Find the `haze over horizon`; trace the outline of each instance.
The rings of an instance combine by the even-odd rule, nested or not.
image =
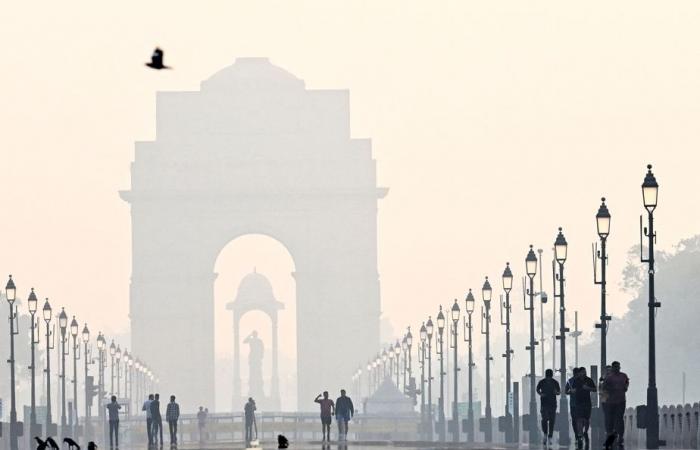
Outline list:
[[[640,185],[650,162],[661,186],[657,223],[660,250],[700,231],[700,213],[691,196],[697,186],[700,106],[699,5],[695,2],[591,2],[575,5],[546,2],[375,2],[281,1],[256,3],[221,1],[190,4],[124,2],[110,5],[81,2],[34,6],[15,2],[0,19],[0,33],[6,70],[0,73],[5,102],[0,103],[0,123],[4,124],[3,178],[6,192],[2,272],[13,274],[22,300],[34,286],[38,295],[105,334],[127,334],[131,243],[129,207],[117,194],[128,187],[135,142],[155,139],[155,92],[198,90],[201,82],[242,56],[261,56],[305,81],[307,89],[349,89],[352,137],[371,139],[380,184],[390,192],[379,204],[379,266],[383,315],[398,333],[437,313],[437,304],[464,298],[469,287],[478,293],[485,275],[497,281],[509,260],[518,281],[529,243],[546,250],[544,289],[551,290],[547,254],[561,225],[569,243],[567,309],[579,311],[579,325],[590,333],[597,314],[598,289],[592,284],[591,244],[596,238],[594,217],[602,196],[606,196],[613,219],[609,244],[610,310],[616,315],[624,314],[629,297],[617,288],[630,246],[638,245],[638,216],[643,212]],[[281,354],[294,357],[294,284],[289,274],[294,264],[282,244],[252,237],[224,248],[217,263],[217,358],[231,354],[230,316],[222,306],[233,298],[238,281],[255,267],[271,280],[276,296],[288,306],[281,321]],[[143,66],[155,44],[161,46],[173,71],[152,72]],[[515,329],[524,330],[525,314],[514,306]],[[258,316],[247,327],[266,327]]]

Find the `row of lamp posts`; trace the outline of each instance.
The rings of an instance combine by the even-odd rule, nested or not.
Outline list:
[[[657,206],[659,187],[651,168],[648,164],[646,176],[642,185],[643,203],[647,213],[648,226],[643,228],[640,215],[640,241],[647,237],[647,257],[642,246],[641,262],[649,265],[648,302],[649,315],[648,378],[646,413],[646,436],[647,448],[656,449],[664,443],[659,440],[658,395],[656,384],[655,337],[655,309],[661,306],[655,299],[654,278],[655,274],[654,247],[656,237],[653,214]],[[530,445],[536,445],[538,439],[535,367],[535,347],[540,344],[535,338],[535,296],[539,294],[544,298],[544,292],[535,292],[534,279],[537,273],[538,259],[531,244],[525,259],[526,275],[529,283],[524,288],[523,307],[529,314],[529,343],[525,348],[529,353],[529,420],[527,426]],[[600,355],[600,367],[605,369],[607,362],[606,340],[608,323],[611,319],[606,310],[606,270],[607,260],[606,245],[610,230],[611,216],[603,197],[596,216],[596,227],[600,242],[600,250],[594,249],[594,283],[600,286],[600,322],[595,325],[601,332]],[[432,394],[432,353],[434,324],[430,316],[420,327],[420,344],[418,348],[418,362],[420,369],[420,387],[413,390],[421,395],[421,423],[425,438],[432,441],[434,417]],[[568,243],[560,227],[554,243],[553,277],[554,281],[554,300],[559,302],[559,333],[555,338],[560,343],[560,386],[566,384],[566,336],[569,330],[566,326],[565,287],[564,266],[567,259]],[[513,286],[513,274],[508,262],[502,276],[502,282],[505,299],[499,300],[500,322],[505,328],[505,365],[506,403],[505,410],[507,442],[514,442],[513,416],[509,407],[512,383],[511,363],[514,351],[511,345],[511,316],[512,308],[510,296]],[[492,289],[487,276],[482,288],[481,329],[486,344],[485,369],[486,376],[484,437],[486,442],[492,442],[492,419],[490,391],[490,366],[491,362],[490,335]],[[462,316],[464,341],[468,344],[467,370],[468,388],[468,407],[466,425],[467,442],[474,442],[473,384],[472,319],[475,300],[470,288],[465,300],[466,318]],[[451,437],[455,443],[459,440],[458,381],[458,326],[461,311],[456,299],[450,311],[453,324],[450,328],[451,346],[454,351],[454,377]],[[439,359],[440,392],[437,407],[439,441],[445,441],[444,380],[444,343],[445,317],[441,305],[436,319],[438,331],[436,353]],[[567,395],[561,395],[559,409],[559,445],[570,445],[568,404]],[[379,384],[378,368],[387,357],[386,350],[367,364],[368,392],[371,392],[372,379],[375,387]],[[395,345],[397,361],[397,386],[399,386],[398,371],[398,358],[401,347]],[[407,346],[410,356],[410,342],[403,346],[405,366]],[[600,279],[596,270],[600,260]],[[404,374],[404,393],[407,387]]]

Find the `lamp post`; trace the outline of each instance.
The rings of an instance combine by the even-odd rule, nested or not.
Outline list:
[[[99,366],[98,371],[98,400],[97,405],[99,422],[103,435],[106,431],[104,426],[106,421],[104,408],[102,406],[102,401],[105,395],[105,376],[104,371],[106,364],[105,353],[106,341],[102,333],[98,332],[97,342],[98,352],[98,362]]]
[[[600,285],[601,298],[600,307],[601,308],[600,321],[595,327],[601,329],[600,366],[600,370],[603,371],[607,364],[606,350],[607,328],[607,323],[611,320],[611,316],[608,316],[606,312],[606,271],[607,259],[606,244],[610,231],[611,215],[605,203],[606,199],[602,197],[601,204],[596,215],[596,219],[597,233],[600,239],[601,250],[597,252],[594,249],[594,258],[600,259],[600,280],[597,279],[597,265],[594,259],[594,284]]]
[[[529,311],[530,333],[530,339],[529,344],[526,348],[530,353],[530,372],[529,374],[530,380],[529,417],[528,424],[528,437],[529,443],[532,447],[537,444],[538,429],[537,424],[536,390],[535,367],[535,347],[537,343],[535,339],[534,314],[534,277],[537,271],[537,258],[533,250],[533,246],[531,244],[526,259],[526,273],[529,279],[529,288],[527,292],[529,296],[529,306],[524,305],[524,310]]]
[[[472,342],[472,315],[475,305],[475,300],[471,291],[470,288],[465,300],[465,309],[467,313],[467,320],[464,324],[465,328],[464,335],[464,339],[468,344],[468,406],[467,429],[467,442],[474,442],[474,425],[473,402],[473,369],[474,365],[473,361]]]
[[[51,404],[51,382],[50,359],[50,351],[53,347],[50,339],[52,335],[50,327],[50,323],[52,316],[52,309],[47,298],[42,310],[44,320],[46,324],[46,400],[46,434],[50,434],[50,428],[52,423]]]
[[[484,433],[486,442],[492,442],[492,416],[490,388],[491,381],[490,376],[490,363],[492,359],[490,352],[490,323],[491,319],[490,310],[490,306],[492,294],[492,290],[487,276],[482,288],[483,309],[481,316],[482,334],[486,335],[486,383],[485,398],[486,402],[485,409],[485,431]]]
[[[433,441],[433,434],[434,422],[433,418],[432,395],[432,357],[431,353],[432,347],[432,338],[434,331],[434,326],[430,315],[426,325],[428,344],[428,420],[429,418],[428,437],[429,441]]]
[[[14,351],[14,336],[19,333],[17,306],[15,305],[16,295],[16,287],[10,274],[6,287],[5,295],[10,309],[9,319],[10,323],[10,358],[8,362],[10,365],[10,391],[11,395],[10,416],[10,450],[18,450],[18,428],[16,406],[15,360]],[[17,324],[17,330],[14,329]]]
[[[559,272],[556,276],[559,286],[559,293],[555,293],[555,298],[559,298],[560,324],[560,334],[556,337],[560,342],[560,385],[564,386],[567,380],[566,351],[566,334],[569,330],[566,326],[565,310],[564,269],[564,264],[567,258],[567,253],[568,245],[560,226],[554,245],[556,263],[558,264]],[[566,446],[570,444],[569,429],[569,416],[568,399],[566,395],[560,395],[559,422],[559,446]]]
[[[37,311],[38,303],[33,287],[28,297],[28,308],[30,315],[31,338],[30,341],[30,384],[31,382],[30,391],[30,443],[34,435],[41,434],[37,429],[36,407],[35,378],[35,345],[39,343],[38,320],[35,324],[35,315]]]
[[[420,329],[419,334],[421,345],[420,344],[419,362],[421,369],[421,386],[420,390],[421,394],[421,414],[422,436],[426,435],[426,410],[425,385],[426,381],[425,376],[425,360],[426,352],[425,352],[427,337],[427,330],[424,322],[423,322]]]
[[[397,340],[395,345],[393,349],[395,356],[395,361],[396,366],[395,368],[397,389],[401,390],[400,385],[400,381],[399,377],[400,371],[400,362],[401,346],[398,340]],[[405,387],[405,382],[404,384],[404,389]]]
[[[67,335],[68,319],[63,307],[59,317],[59,325],[61,336],[61,410],[61,432],[65,434],[65,429],[67,425],[66,414],[66,389],[65,391],[66,371],[65,358],[68,354],[66,350]]]
[[[384,349],[381,355],[382,363],[383,361],[382,372],[382,378],[381,383],[387,376],[387,365],[388,355],[386,349]],[[391,376],[391,372],[389,370],[389,376]]]
[[[442,311],[442,307],[441,305],[437,317],[439,352],[438,352],[440,363],[440,386],[439,405],[438,403],[439,411],[438,410],[439,418],[439,440],[444,443],[445,440],[445,423],[444,400],[444,377],[445,373],[444,368],[444,351],[443,347],[444,339],[445,317]]]
[[[121,345],[118,345],[115,356],[116,360],[117,378],[117,398],[121,398],[121,388],[120,390],[121,382],[121,366],[122,352],[120,346]]]
[[[75,414],[75,420],[72,422],[74,427],[72,435],[76,436],[75,430],[78,425],[78,415],[77,376],[77,361],[81,358],[79,354],[80,350],[78,342],[79,326],[74,315],[70,327],[70,332],[73,339],[73,381],[72,379],[73,387],[73,411]]]
[[[453,442],[458,442],[459,438],[459,432],[458,389],[458,373],[459,369],[458,364],[458,343],[457,339],[458,335],[458,325],[460,317],[460,307],[456,298],[451,310],[451,317],[453,322],[453,326],[454,368],[453,366],[454,374],[453,381],[454,385],[453,394],[453,406],[452,410],[453,430]]]
[[[87,324],[84,325],[81,335],[84,346],[84,363],[85,407],[85,436],[91,436],[89,428],[90,426],[90,406],[92,393],[90,391],[90,387],[88,384],[88,370],[90,355],[88,344],[89,344],[90,333]]]
[[[509,295],[513,285],[513,276],[508,262],[502,276],[502,283],[505,294],[505,301],[500,301],[500,324],[505,326],[506,342],[506,352],[502,355],[506,360],[505,380],[506,388],[505,392],[506,396],[505,406],[506,428],[505,433],[506,443],[512,442],[513,438],[513,420],[509,406],[511,391],[511,362],[513,351],[511,348],[510,323],[510,317],[511,307]],[[503,312],[505,309],[505,321],[503,321]]]
[[[111,382],[110,395],[114,395],[116,391],[115,392],[114,385],[115,376],[114,373],[114,362],[116,351],[116,344],[115,346],[113,339],[110,345],[109,350],[109,351],[111,359]]]
[[[407,348],[408,364],[407,373],[408,371],[408,381],[411,386],[415,389],[415,383],[411,384],[412,374],[412,355],[411,353],[412,349],[413,337],[409,326],[407,329],[407,333],[405,339],[406,344]],[[413,397],[415,402],[415,391],[414,392]]]
[[[646,445],[648,449],[657,449],[662,444],[659,440],[658,394],[656,384],[655,324],[655,309],[662,305],[655,299],[655,267],[654,246],[656,239],[656,234],[654,230],[654,219],[653,214],[658,202],[658,190],[659,186],[652,171],[652,165],[647,165],[648,171],[642,184],[643,202],[648,214],[648,229],[644,228],[643,233],[648,239],[648,256],[645,260],[642,250],[641,263],[648,263],[648,305],[649,311],[648,354],[648,380],[646,414]],[[640,215],[640,247],[642,239],[642,219]]]

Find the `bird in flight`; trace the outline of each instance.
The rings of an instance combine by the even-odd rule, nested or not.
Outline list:
[[[153,69],[159,70],[164,69],[170,69],[171,67],[164,65],[163,62],[164,52],[160,48],[156,47],[153,52],[151,56],[151,63],[145,63],[145,65]]]

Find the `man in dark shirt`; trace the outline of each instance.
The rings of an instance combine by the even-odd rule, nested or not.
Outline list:
[[[347,440],[348,424],[354,413],[354,407],[351,399],[346,395],[346,390],[341,390],[341,396],[335,401],[335,408],[336,420],[338,424],[339,434],[338,440]]]
[[[160,409],[159,395],[160,394],[156,393],[152,402],[151,400],[150,407],[151,415],[153,430],[152,429],[153,443],[154,445],[158,445],[158,434],[160,437],[160,447],[163,448],[163,432],[162,419]]]
[[[577,370],[577,374],[573,382],[572,391],[573,396],[576,406],[575,411],[576,429],[577,431],[576,438],[577,447],[579,450],[584,446],[589,449],[589,437],[588,432],[590,421],[592,406],[591,397],[591,393],[596,391],[596,387],[594,382],[591,378],[587,376],[585,367],[582,367]]]
[[[110,435],[110,449],[114,448],[114,444],[116,444],[116,448],[119,449],[119,409],[121,409],[121,405],[118,404],[116,396],[112,395],[111,398],[111,402],[106,405],[108,411],[108,415]],[[113,437],[115,442],[113,443]]]
[[[250,444],[253,439],[253,428],[255,424],[255,418],[256,404],[253,398],[250,397],[244,407],[245,425],[245,435],[246,445],[250,445]],[[257,429],[256,431],[256,439],[257,437]]]
[[[574,434],[574,437],[578,435],[576,420],[575,409],[575,397],[573,394],[573,386],[577,376],[579,368],[574,367],[572,377],[568,379],[565,388],[565,394],[569,396],[569,404],[571,423]]]
[[[316,397],[314,401],[320,404],[322,427],[323,437],[323,443],[327,440],[330,441],[330,427],[332,420],[332,416],[334,408],[334,402],[330,399],[327,391],[323,391],[323,399],[320,394]]]
[[[553,370],[547,369],[545,373],[545,378],[540,380],[536,388],[536,392],[540,395],[541,411],[541,424],[544,435],[543,441],[543,445],[547,447],[551,447],[556,416],[557,402],[557,396],[560,395],[560,385],[553,377]]]
[[[621,366],[618,361],[614,361],[611,366],[611,371],[605,378],[604,384],[607,395],[606,406],[607,410],[606,421],[606,429],[611,431],[608,441],[612,441],[612,436],[616,437],[619,446],[624,445],[624,413],[626,406],[626,393],[629,386],[629,379],[627,375],[620,370]]]

